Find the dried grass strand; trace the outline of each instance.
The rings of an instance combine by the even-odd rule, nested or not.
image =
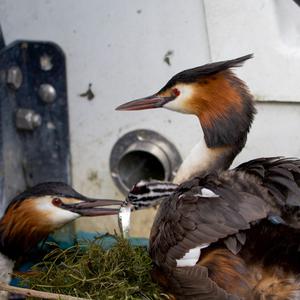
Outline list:
[[[80,298],[67,295],[52,293],[39,291],[26,288],[23,288],[11,286],[4,282],[0,281],[0,290],[12,293],[23,295],[27,297],[30,297],[44,299],[50,299],[57,300],[55,299],[64,300],[90,300],[87,298]]]

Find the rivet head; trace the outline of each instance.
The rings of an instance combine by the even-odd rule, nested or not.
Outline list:
[[[40,66],[43,71],[50,71],[53,67],[52,60],[51,56],[50,56],[47,54],[43,54],[40,58]]]
[[[22,84],[23,80],[23,76],[21,70],[18,66],[12,66],[12,67],[8,69],[7,74],[7,80],[6,78],[7,83],[11,88],[15,89],[15,90],[20,88]]]
[[[30,109],[25,109],[21,108],[17,110],[16,117],[16,126],[18,129],[27,130],[33,130],[38,127],[42,124],[42,119],[40,115],[34,111]]]
[[[53,103],[56,97],[56,91],[54,87],[52,85],[44,83],[45,84],[41,84],[38,91],[38,94],[42,101],[43,101],[46,103]]]

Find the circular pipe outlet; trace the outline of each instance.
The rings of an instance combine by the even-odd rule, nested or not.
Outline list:
[[[174,145],[167,139],[156,132],[150,130],[140,129],[128,133],[122,136],[114,145],[110,157],[110,169],[113,180],[122,193],[126,194],[134,184],[141,180],[156,180],[171,181],[175,175],[178,168],[182,161],[180,154]]]

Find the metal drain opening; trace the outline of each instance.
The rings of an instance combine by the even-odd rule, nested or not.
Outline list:
[[[157,157],[148,152],[142,151],[133,151],[123,156],[119,163],[119,170],[120,176],[124,183],[128,187],[132,187],[136,183],[141,180],[152,180],[150,179],[164,180],[165,176],[165,172],[164,168],[162,164]]]
[[[126,194],[132,186],[141,180],[149,180],[153,179],[160,180],[171,181],[182,161],[179,153],[174,145],[164,137],[156,132],[149,130],[142,129],[130,132],[121,137],[115,144],[111,152],[110,161],[110,167],[112,178],[119,189],[125,194]]]

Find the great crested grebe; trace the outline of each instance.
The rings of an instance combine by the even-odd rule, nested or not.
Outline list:
[[[204,141],[201,140],[193,149],[180,167],[174,180],[174,183],[181,183],[195,175],[203,174],[208,174],[214,170],[220,170],[227,169],[231,164],[233,160],[245,145],[248,133],[256,111],[254,107],[253,98],[244,82],[237,78],[231,70],[231,68],[239,66],[246,60],[252,57],[252,55],[248,55],[233,60],[218,62],[183,71],[177,74],[172,78],[168,82],[159,92],[151,96],[129,102],[119,106],[116,110],[140,110],[163,107],[175,111],[187,114],[192,114],[197,116],[200,122],[204,135]]]
[[[204,135],[204,141],[200,141],[192,150],[179,169],[173,183],[179,184],[196,175],[200,177],[215,171],[228,169],[234,159],[244,146],[256,111],[254,107],[254,100],[246,84],[233,73],[231,68],[240,66],[246,60],[250,59],[253,55],[248,55],[235,59],[213,63],[180,72],[170,79],[166,85],[158,92],[151,96],[128,102],[119,106],[116,110],[139,110],[163,107],[178,112],[196,115],[200,122]],[[288,184],[288,188],[292,190],[296,182],[282,169],[291,168],[298,168],[297,160],[291,159],[282,159],[282,157],[268,157],[251,160],[238,166],[234,170],[240,170],[258,176],[274,196],[280,201],[282,195],[281,191],[272,186],[273,182],[280,183],[283,188]],[[147,190],[147,182],[140,182],[139,188],[135,187],[129,195],[134,198],[139,195],[140,189]],[[285,198],[285,203],[298,205],[294,195],[288,194]],[[160,190],[166,197],[169,186],[164,192],[162,183],[160,183]],[[154,199],[150,197],[149,202]]]
[[[296,159],[272,158],[263,158],[254,160],[241,165],[235,169],[226,171],[235,157],[243,147],[254,115],[253,99],[245,84],[233,74],[230,68],[235,67],[252,56],[248,55],[237,59],[210,64],[182,72],[176,75],[157,93],[152,96],[121,105],[118,110],[136,110],[163,107],[185,113],[194,114],[199,118],[204,133],[205,145],[195,149],[182,167],[185,171],[176,181],[182,184],[161,204],[151,232],[150,243],[150,253],[155,264],[154,277],[175,295],[176,299],[300,299],[300,258],[299,254],[300,232],[299,228],[300,214],[299,207],[300,187],[300,161]],[[140,185],[135,194],[142,188],[145,192],[147,187]],[[185,181],[196,174],[196,178]]]
[[[101,206],[119,205],[123,202],[115,200],[104,200],[89,198],[82,195],[77,192],[68,185],[60,182],[48,182],[39,184],[28,189],[14,198],[7,207],[0,221],[0,280],[9,283],[15,262],[23,258],[22,257],[30,252],[37,244],[45,239],[52,232],[66,224],[82,216],[91,216],[114,215],[118,214],[119,209],[115,208],[106,208]],[[7,299],[7,293],[5,292],[0,292],[0,299]]]

